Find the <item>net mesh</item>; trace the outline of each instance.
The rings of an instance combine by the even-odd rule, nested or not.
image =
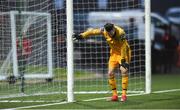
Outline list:
[[[67,61],[66,54],[66,0],[15,0],[17,1],[9,0],[1,0],[0,3],[0,46],[0,64],[1,68],[0,77],[0,96],[4,96],[22,93],[22,86],[25,94],[49,93],[66,92],[67,85],[66,84],[67,79],[66,70]],[[134,10],[141,9],[143,14],[143,4],[138,0],[73,0],[74,32],[79,33],[84,31],[89,28],[98,28],[103,26],[105,22],[112,22],[124,28],[127,34],[127,37],[132,50],[132,61],[130,65],[129,82],[129,86],[128,91],[144,91],[144,73],[145,75],[144,44],[143,19],[142,15],[134,17],[129,15],[125,17],[122,13],[126,10]],[[109,53],[109,47],[102,36],[92,36],[88,39],[77,42],[74,42],[74,53],[75,84],[74,92],[85,93],[105,93],[110,90],[107,80]],[[11,32],[12,28],[11,29],[10,11],[16,11],[19,13],[14,15],[16,27],[16,36],[21,42],[25,37],[32,40],[27,42],[32,45],[30,47],[31,54],[24,58],[25,62],[20,62],[25,69],[20,68],[18,64],[18,70],[22,69],[24,75],[32,74],[28,77],[22,78],[20,72],[18,77],[14,76],[13,69]],[[52,55],[53,73],[53,77],[45,77],[48,74],[48,60],[47,54],[48,42],[47,35],[48,27],[47,16],[42,15],[42,13],[47,13],[51,15]],[[118,69],[115,72],[119,91],[121,91],[121,77]],[[32,12],[35,14],[22,14],[22,12]],[[44,77],[40,77],[36,74],[40,74]],[[20,46],[20,47],[24,44],[20,42]],[[119,17],[123,17],[123,19],[119,19]],[[24,85],[21,84],[24,80]]]
[[[145,65],[144,40],[144,34],[143,29],[144,31],[143,15],[144,17],[143,10],[143,5],[141,1],[135,0],[78,0],[74,0],[73,7],[74,5],[74,32],[79,33],[83,32],[90,28],[102,28],[106,22],[110,22],[120,26],[124,28],[127,35],[128,41],[131,47],[132,51],[132,61],[130,65],[129,84],[128,91],[136,92],[140,91],[144,91],[144,83]],[[110,90],[109,86],[107,82],[107,78],[109,54],[109,48],[103,36],[91,36],[87,39],[79,42],[74,42],[75,60],[75,69],[80,72],[86,76],[86,80],[77,80],[74,82],[81,83],[81,85],[75,84],[77,92],[84,90],[84,86],[88,86],[85,91],[90,91],[94,90],[95,92],[104,91]],[[121,76],[118,69],[115,72],[116,77],[118,86],[118,90],[121,91]],[[138,15],[136,17],[136,10]],[[138,12],[141,10],[143,12]]]
[[[0,63],[1,67],[0,71],[0,82],[1,80],[0,89],[1,89],[0,96],[4,97],[5,96],[24,93],[28,95],[37,94],[42,94],[46,93],[59,92],[61,88],[60,76],[65,76],[65,68],[57,68],[60,66],[65,67],[65,52],[61,52],[65,50],[65,39],[61,42],[59,38],[63,37],[59,37],[65,34],[60,26],[62,26],[60,18],[61,18],[60,13],[56,10],[54,2],[47,0],[46,1],[42,0],[31,0],[25,1],[21,0],[17,1],[10,1],[2,0],[0,3],[1,8],[0,9],[1,13],[0,14],[1,23],[0,21],[0,31],[1,47],[0,57],[1,55]],[[16,47],[17,53],[17,74],[13,69],[14,64],[13,61],[14,53],[13,55],[12,45]],[[12,35],[15,35],[16,45],[12,44]],[[53,66],[53,71],[50,70],[49,66],[51,61]],[[52,45],[52,51],[48,51],[48,45]],[[49,41],[48,37],[52,38],[52,42]],[[52,53],[52,62],[49,58]],[[62,43],[63,47],[58,44]],[[48,32],[51,32],[50,37]],[[12,30],[15,30],[14,34]],[[14,25],[14,27],[11,26]]]

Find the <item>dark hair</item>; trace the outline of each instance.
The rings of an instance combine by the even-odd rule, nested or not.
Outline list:
[[[104,26],[104,29],[109,32],[114,28],[114,24],[110,23],[106,23]]]

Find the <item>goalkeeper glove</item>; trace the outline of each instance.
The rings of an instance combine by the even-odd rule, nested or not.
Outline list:
[[[78,34],[73,34],[73,41],[78,41],[83,39],[82,35]]]
[[[121,66],[127,69],[129,69],[129,65],[124,58],[123,60],[122,58],[121,62]]]

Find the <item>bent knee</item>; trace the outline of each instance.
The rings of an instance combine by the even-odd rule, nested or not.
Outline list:
[[[108,75],[110,79],[111,78],[114,77],[114,73],[110,71],[109,73],[108,71]]]

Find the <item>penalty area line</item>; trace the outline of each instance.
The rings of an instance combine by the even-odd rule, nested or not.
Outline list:
[[[54,103],[46,104],[37,105],[29,106],[19,107],[13,108],[9,108],[9,110],[14,109],[25,109],[30,108],[41,107],[45,106],[58,105],[71,103],[73,102],[69,102],[65,101],[65,102]],[[102,98],[97,98],[85,100],[82,100],[82,102],[86,102],[90,101],[101,100],[106,99],[111,97],[104,97]],[[134,94],[130,95],[126,95],[129,96],[133,96],[144,95],[142,94]],[[120,97],[120,96],[119,95],[119,97]]]
[[[162,93],[173,92],[180,91],[180,89],[172,89],[168,90],[156,91],[155,91],[151,93],[156,93],[154,94],[158,93]],[[97,98],[84,100],[82,101],[92,101],[101,100],[109,98],[112,98],[110,97],[104,97],[102,98]],[[140,94],[136,94],[126,95],[129,96],[133,96],[146,95],[146,93],[142,93]],[[120,97],[122,96],[117,96]]]
[[[157,91],[151,92],[154,93],[160,93],[173,92],[180,91],[180,89],[172,89],[168,90]]]
[[[85,102],[90,101],[102,100],[107,99],[112,97],[104,97],[102,98],[97,98],[84,100],[82,101],[87,101]],[[136,94],[126,95],[129,96],[135,96],[144,95],[146,93],[142,93],[140,94]],[[122,96],[117,96],[120,97]]]
[[[59,105],[71,103],[73,102],[69,102],[65,101],[63,102],[56,103],[44,104],[39,105],[27,106],[21,107],[11,108],[8,109],[23,109],[30,108],[41,107],[55,105]],[[151,93],[156,93],[154,94],[158,93],[162,93],[173,92],[180,91],[180,89],[171,89],[169,90],[155,91]],[[84,102],[82,101],[86,102],[90,101],[103,100],[111,97],[104,97],[102,98],[96,98],[84,100],[81,101]],[[136,94],[126,95],[129,96],[135,96],[146,95],[146,93],[141,93],[143,94]]]
[[[58,105],[70,103],[72,102],[68,102],[64,101],[66,102],[53,103],[47,104],[36,105],[30,106],[19,107],[6,109],[7,110],[18,109],[22,109],[31,108],[38,107],[49,106],[54,105]]]

